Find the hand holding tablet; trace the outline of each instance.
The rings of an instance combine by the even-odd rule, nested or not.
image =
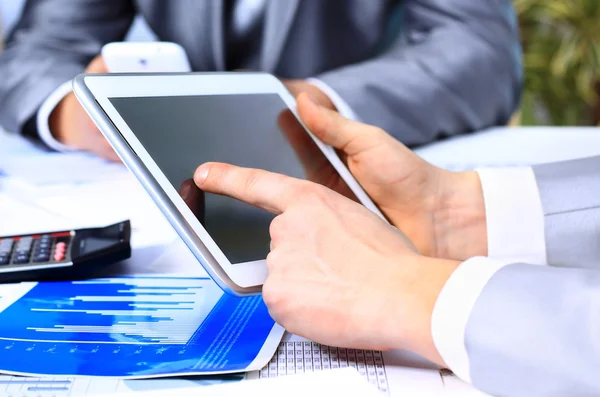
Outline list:
[[[125,164],[129,167],[199,261],[222,288],[232,294],[259,293],[268,273],[265,260],[270,251],[271,240],[269,230],[274,215],[248,204],[217,194],[206,193],[203,198],[204,222],[200,221],[194,212],[200,207],[189,207],[181,196],[199,164],[207,162],[221,162],[248,168],[261,169],[301,179],[312,179],[326,175],[327,179],[318,181],[358,201],[382,219],[383,215],[354,179],[334,150],[317,139],[298,122],[295,100],[276,77],[262,73],[209,73],[205,74],[182,74],[82,75],[75,78],[74,89],[79,100]]]

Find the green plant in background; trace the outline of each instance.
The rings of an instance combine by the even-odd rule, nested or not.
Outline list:
[[[544,124],[561,125],[598,125],[600,121],[600,0],[513,0],[520,19],[521,34],[523,39],[525,78],[525,90],[522,103],[521,124],[528,125]]]

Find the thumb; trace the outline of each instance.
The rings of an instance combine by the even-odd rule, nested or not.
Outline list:
[[[323,142],[341,151],[350,156],[354,155],[373,145],[375,139],[379,139],[383,136],[387,136],[387,133],[376,127],[364,124],[347,119],[337,112],[326,108],[320,105],[306,93],[303,93],[298,96],[297,103],[298,111],[301,118],[304,123],[311,132]]]

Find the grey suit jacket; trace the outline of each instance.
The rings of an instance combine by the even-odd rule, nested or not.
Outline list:
[[[4,47],[4,33],[3,29],[2,14],[0,9],[0,53],[1,53]]]
[[[600,243],[600,157],[534,167],[545,216],[545,234],[549,266],[518,264],[509,265],[498,271],[487,284],[474,307],[466,329],[465,341],[470,361],[471,377],[476,387],[497,396],[600,396]]]
[[[260,70],[273,73],[283,78],[318,77],[336,91],[365,122],[380,126],[409,145],[425,143],[440,137],[479,129],[506,122],[518,103],[522,77],[516,20],[510,0],[326,0],[273,0],[269,2],[260,54]],[[224,29],[224,0],[28,0],[21,20],[10,36],[6,51],[0,58],[0,122],[7,130],[18,131],[35,115],[42,102],[60,85],[82,71],[88,62],[99,53],[103,44],[123,39],[136,13],[141,12],[160,40],[177,42],[185,48],[195,71],[226,71]],[[402,5],[402,34],[390,42],[386,39],[394,23],[393,10]]]

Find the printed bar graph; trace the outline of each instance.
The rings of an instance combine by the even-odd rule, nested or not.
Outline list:
[[[197,330],[198,326],[213,308],[223,294],[220,289],[210,282],[203,286],[198,286],[198,280],[180,279],[169,280],[170,288],[163,287],[157,288],[151,284],[156,284],[156,280],[148,279],[116,279],[73,282],[72,287],[76,295],[56,307],[56,301],[44,301],[36,302],[30,307],[31,311],[37,313],[41,326],[36,325],[27,327],[32,342],[49,341],[57,343],[64,341],[71,343],[162,344],[186,344]]]
[[[10,290],[0,286],[0,359],[0,372],[18,375],[99,376],[134,378],[183,374],[213,374],[256,369],[270,359],[284,332],[271,318],[261,296],[241,298],[227,295],[210,279],[154,277],[134,277],[57,283],[23,283]],[[43,384],[34,387],[49,387]]]

